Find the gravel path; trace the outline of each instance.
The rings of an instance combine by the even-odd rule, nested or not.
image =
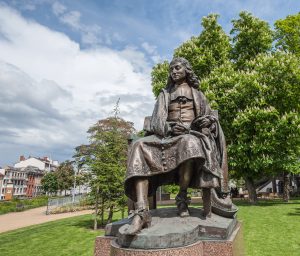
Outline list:
[[[46,207],[40,207],[21,212],[17,212],[9,213],[2,215],[0,215],[0,233],[20,228],[52,221],[66,218],[71,217],[78,216],[86,214],[92,214],[93,210],[87,210],[75,212],[58,214],[46,215],[45,213],[46,211]]]

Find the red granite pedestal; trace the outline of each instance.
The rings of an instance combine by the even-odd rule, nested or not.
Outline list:
[[[243,236],[242,231],[242,226],[240,221],[236,226],[230,237],[226,240],[203,240],[187,246],[182,247],[162,249],[146,250],[126,248],[121,248],[115,241],[115,237],[102,236],[96,238],[95,250],[94,256],[186,256],[184,255],[191,256],[244,256]]]

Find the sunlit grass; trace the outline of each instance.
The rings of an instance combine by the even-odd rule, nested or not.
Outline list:
[[[245,201],[236,202],[239,207],[238,218],[243,222],[243,229],[246,253],[247,256],[300,256],[300,200],[291,200],[290,203],[284,203],[278,200],[271,200],[269,201],[260,201],[257,206],[251,206]],[[34,226],[0,234],[0,254],[5,256],[24,255],[58,256],[63,255],[93,255],[95,237],[99,235],[103,235],[103,230],[93,231],[93,215],[84,215]],[[115,214],[115,220],[121,218],[120,214]]]

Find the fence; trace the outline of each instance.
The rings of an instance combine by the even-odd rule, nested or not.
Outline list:
[[[49,198],[48,201],[46,213],[47,215],[51,213],[54,209],[64,206],[78,204],[87,197],[85,196],[87,195],[75,195],[74,198],[71,196],[62,197],[58,198]]]

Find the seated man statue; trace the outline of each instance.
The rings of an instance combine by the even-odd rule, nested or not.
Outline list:
[[[169,76],[166,88],[160,92],[152,115],[150,127],[152,135],[138,139],[132,146],[128,156],[127,171],[125,183],[125,194],[135,202],[135,209],[132,221],[124,234],[134,235],[142,229],[150,225],[151,219],[147,198],[155,193],[158,186],[165,184],[178,184],[180,188],[176,201],[179,217],[185,217],[189,216],[187,192],[188,187],[197,188],[202,188],[203,196],[203,217],[210,217],[212,196],[216,195],[215,191],[227,193],[227,165],[225,139],[217,117],[211,109],[204,95],[199,89],[199,82],[188,61],[183,58],[174,58],[169,67]]]

